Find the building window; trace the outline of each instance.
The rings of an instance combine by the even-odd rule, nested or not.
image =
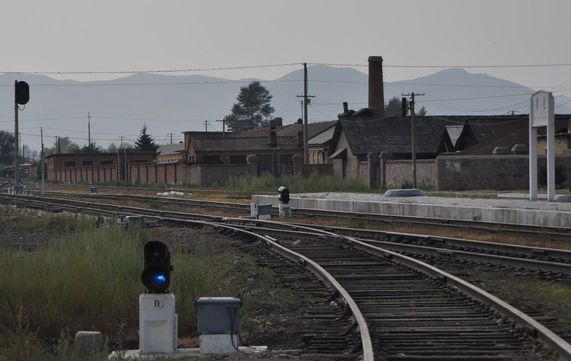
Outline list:
[[[100,165],[113,165],[113,160],[102,160],[101,162],[100,160]]]
[[[75,161],[64,161],[64,167],[75,167],[76,163]]]
[[[92,166],[94,165],[94,161],[82,161],[82,166]]]

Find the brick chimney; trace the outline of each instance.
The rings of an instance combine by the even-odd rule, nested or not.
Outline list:
[[[277,132],[274,126],[269,130],[270,142],[270,147],[275,148],[277,148],[278,144],[277,143]]]
[[[384,116],[385,111],[384,106],[384,92],[383,71],[382,64],[383,60],[381,56],[371,56],[368,58],[369,66],[369,83],[368,104],[368,108],[377,116]]]

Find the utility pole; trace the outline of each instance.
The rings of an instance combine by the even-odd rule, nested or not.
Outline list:
[[[224,119],[220,119],[222,120],[215,120],[218,122],[222,122],[222,129],[223,137],[225,137],[225,128],[226,120]]]
[[[172,146],[173,142],[173,133],[170,133],[170,143]]]
[[[92,148],[91,147],[91,143],[90,128],[90,118],[91,120],[90,112],[88,112],[88,149]]]
[[[41,135],[41,161],[40,159],[41,165],[41,171],[42,189],[42,197],[45,193],[45,162],[44,151],[43,132],[43,127],[40,127]]]
[[[303,130],[304,152],[304,164],[309,164],[308,139],[308,113],[307,109],[310,102],[310,98],[314,98],[315,96],[308,95],[308,82],[307,63],[303,63],[304,71],[304,92],[303,96],[298,95],[297,97],[303,97]]]
[[[416,167],[416,163],[415,130],[415,96],[423,96],[426,94],[422,93],[418,94],[418,93],[413,92],[406,94],[402,94],[402,96],[411,98],[410,102],[411,120],[411,147],[412,169],[412,183],[413,189],[417,187]]]
[[[15,144],[15,148],[14,171],[14,186],[18,186],[19,178],[18,179],[18,174],[19,158],[18,160],[19,152],[19,131],[18,114],[19,108],[17,99],[16,94],[16,90],[15,92],[14,104],[15,108],[15,134],[14,138]],[[15,84],[15,89],[16,87],[18,82],[16,79]]]
[[[204,121],[205,129],[205,133],[209,132],[208,131],[208,126],[210,123],[210,121],[206,120]]]

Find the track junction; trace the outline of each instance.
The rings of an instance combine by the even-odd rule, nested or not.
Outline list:
[[[333,316],[324,314],[321,326],[324,330],[306,336],[307,349],[313,352],[330,353],[368,360],[498,360],[543,359],[550,351],[537,351],[539,342],[558,354],[561,359],[571,360],[571,346],[540,323],[490,294],[460,279],[433,266],[398,252],[426,256],[431,253],[450,258],[470,256],[473,262],[497,262],[502,266],[517,267],[559,278],[566,283],[571,273],[569,266],[569,252],[494,244],[485,245],[477,242],[373,231],[310,226],[279,222],[160,210],[50,197],[0,195],[1,203],[56,212],[86,213],[113,219],[123,216],[144,216],[147,222],[188,227],[211,227],[228,236],[244,240],[244,249],[259,254],[265,264],[289,274],[304,272],[315,282],[296,286],[316,291],[316,281],[326,292],[329,302],[343,311]]]

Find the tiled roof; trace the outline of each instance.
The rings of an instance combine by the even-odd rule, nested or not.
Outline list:
[[[366,154],[370,152],[410,153],[411,151],[411,123],[409,118],[387,118],[383,119],[349,120],[345,119],[341,120],[336,130],[336,138],[340,132],[340,126],[345,133],[353,154],[358,155]],[[428,117],[420,117],[416,119],[415,131],[416,153],[430,153],[437,154],[444,140],[451,147],[445,127],[442,121]]]
[[[193,143],[195,150],[204,152],[209,151],[255,151],[277,149],[300,150],[297,137],[277,137],[277,148],[270,147],[270,139],[267,135],[263,137],[230,137],[211,139],[196,139]]]
[[[156,152],[162,155],[171,154],[176,154],[184,151],[184,143],[174,143],[176,144],[173,144],[161,145]]]

